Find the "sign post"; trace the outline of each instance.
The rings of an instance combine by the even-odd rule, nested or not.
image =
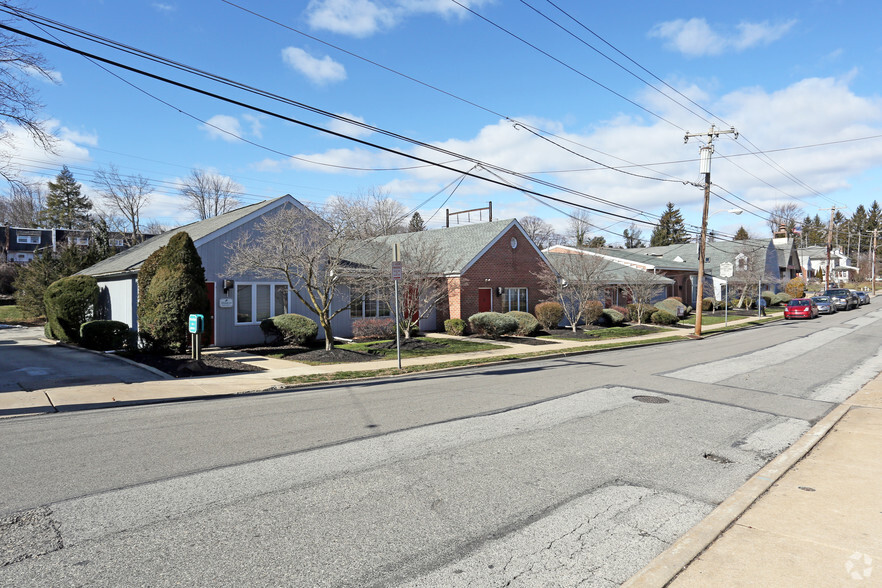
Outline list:
[[[734,268],[733,264],[729,262],[724,262],[720,264],[720,276],[725,278],[725,289],[726,287],[724,303],[725,321],[725,326],[728,326],[728,306],[729,302],[728,293],[728,278],[733,276]]]
[[[191,334],[191,357],[197,361],[201,359],[201,334],[204,330],[204,315],[198,314],[190,314],[188,320],[188,329]]]
[[[401,368],[401,353],[400,330],[400,315],[399,292],[399,282],[402,278],[403,268],[400,252],[400,248],[399,244],[393,244],[393,260],[391,266],[391,274],[394,284],[395,306],[395,327],[396,339],[397,361],[397,366],[400,371]]]

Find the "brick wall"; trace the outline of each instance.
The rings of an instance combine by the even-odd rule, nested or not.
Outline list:
[[[503,312],[503,297],[497,294],[497,288],[528,288],[528,311],[534,313],[535,305],[543,300],[538,279],[534,274],[538,274],[548,267],[543,259],[523,233],[513,226],[492,245],[463,275],[459,290],[450,294],[450,317],[467,320],[469,316],[478,312],[479,288],[492,288],[492,311]],[[517,239],[517,248],[511,248],[511,238]]]

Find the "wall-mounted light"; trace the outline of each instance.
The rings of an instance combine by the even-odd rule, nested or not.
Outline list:
[[[234,281],[229,279],[224,279],[222,283],[222,287],[224,294],[227,294],[229,290],[233,288],[234,286]]]
[[[496,288],[496,292],[498,296],[501,296],[503,293],[503,289],[501,286]]]

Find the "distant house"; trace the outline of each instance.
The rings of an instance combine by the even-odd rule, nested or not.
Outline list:
[[[812,278],[816,277],[818,270],[822,270],[822,275],[827,275],[828,259],[826,246],[812,246],[798,249],[797,254],[803,277]],[[849,258],[838,248],[833,248],[830,253],[829,259],[830,271],[829,282],[838,283],[851,281],[859,269],[851,264]]]
[[[129,249],[80,272],[97,278],[101,293],[101,313],[104,318],[122,321],[137,331],[137,274],[143,263],[151,254],[169,242],[173,235],[186,231],[194,242],[205,269],[206,283],[212,314],[206,318],[206,332],[210,343],[222,346],[244,345],[264,342],[264,338],[259,326],[262,319],[289,312],[314,317],[289,289],[287,282],[262,279],[247,276],[230,276],[225,273],[228,253],[227,245],[232,244],[245,232],[255,233],[259,222],[266,216],[277,212],[283,207],[293,207],[305,211],[309,210],[289,194],[278,198],[243,207],[225,214],[173,229]],[[331,322],[336,334],[345,337],[351,334],[349,318],[344,311]],[[349,305],[348,291],[344,287],[339,294],[339,305]],[[325,336],[320,328],[319,337]]]
[[[96,237],[92,231],[83,229],[43,228],[27,228],[4,226],[0,228],[0,248],[6,261],[11,263],[26,264],[41,252],[48,251],[57,252],[59,247],[66,245],[85,247],[90,246]],[[109,246],[118,252],[127,249],[133,240],[131,233],[112,232],[108,236]],[[145,240],[154,236],[147,234],[140,237]]]
[[[626,249],[604,248],[581,249],[575,250],[602,257],[616,263],[644,271],[649,271],[671,279],[672,283],[666,286],[666,295],[678,297],[691,306],[695,307],[698,267],[698,243],[687,243],[674,245]],[[710,241],[706,248],[704,292],[706,296],[714,295],[718,299],[722,299],[725,279],[720,276],[720,263],[731,262],[736,267],[748,257],[760,256],[765,269],[764,274],[774,278],[777,282],[781,272],[777,250],[770,240],[757,239],[741,241]],[[574,248],[555,246],[546,250],[551,253],[572,253]],[[777,283],[770,283],[769,289],[774,290],[778,288]]]
[[[449,294],[446,303],[419,322],[421,330],[435,330],[442,327],[446,318],[458,318],[466,320],[475,313],[491,311],[503,313],[514,310],[533,312],[537,303],[543,300],[538,274],[550,267],[547,259],[515,219],[502,220],[379,237],[369,240],[348,261],[364,265],[376,265],[378,258],[391,263],[393,245],[398,244],[405,253],[408,247],[427,249],[437,252],[435,272],[447,285]],[[382,302],[366,298],[362,308],[357,300],[353,320],[389,315],[389,308],[384,308]]]

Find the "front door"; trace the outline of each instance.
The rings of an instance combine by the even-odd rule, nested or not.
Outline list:
[[[492,311],[492,288],[479,288],[479,305],[478,312],[488,312]]]

